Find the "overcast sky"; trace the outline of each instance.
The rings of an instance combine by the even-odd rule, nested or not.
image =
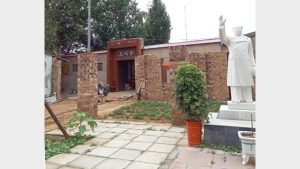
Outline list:
[[[236,25],[243,25],[243,33],[247,33],[255,31],[255,0],[161,0],[165,3],[167,10],[168,14],[170,15],[172,28],[170,42],[185,41],[186,37],[184,6],[186,6],[186,15],[187,35],[187,39],[190,40],[206,38],[213,38],[218,37],[218,32],[219,16],[222,14],[225,19],[226,17],[226,32],[228,36],[233,36],[232,27]],[[152,0],[136,0],[138,3],[138,7],[142,10],[147,11],[148,9],[147,5]]]

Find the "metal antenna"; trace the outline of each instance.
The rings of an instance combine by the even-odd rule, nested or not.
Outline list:
[[[88,0],[88,51],[89,53],[91,49],[90,45],[91,37],[91,0]]]
[[[187,41],[187,29],[186,16],[186,0],[185,2],[184,8],[185,20],[185,27],[186,39],[186,43]]]

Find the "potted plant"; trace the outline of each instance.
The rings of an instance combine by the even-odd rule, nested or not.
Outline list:
[[[242,160],[243,158],[242,164],[244,165],[248,163],[250,156],[255,156],[255,142],[256,138],[255,133],[253,130],[253,126],[252,113],[251,115],[251,131],[238,131],[238,135],[242,146]]]
[[[186,62],[182,62],[176,71],[175,80],[175,89],[174,94],[178,108],[182,111],[183,118],[185,118],[188,136],[188,142],[189,146],[193,146],[198,145],[202,143],[202,128],[204,121],[208,119],[208,113],[207,109],[208,103],[207,97],[208,98],[206,86],[204,79],[204,73],[198,69],[195,65]]]

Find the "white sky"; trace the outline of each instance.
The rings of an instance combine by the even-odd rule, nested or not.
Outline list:
[[[225,19],[226,17],[226,32],[228,36],[233,36],[232,27],[239,25],[243,25],[243,33],[247,33],[252,32],[256,30],[255,25],[255,0],[161,0],[165,3],[167,10],[168,14],[170,15],[172,28],[170,42],[185,41],[186,37],[185,25],[184,4],[186,7],[186,15],[187,35],[187,39],[189,40],[207,38],[213,38],[218,37],[218,32],[219,16],[222,14]],[[138,3],[138,7],[142,10],[147,11],[148,9],[147,5],[152,0],[136,0]]]

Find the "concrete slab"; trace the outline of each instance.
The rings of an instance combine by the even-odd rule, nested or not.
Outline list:
[[[188,146],[188,140],[183,138],[184,139],[182,139],[176,144],[179,145],[184,146]]]
[[[146,142],[150,142],[151,143],[155,142],[158,137],[154,136],[147,136],[141,135],[137,137],[132,141]]]
[[[227,105],[221,105],[218,116],[218,119],[222,119],[235,120],[243,120],[250,121],[251,119],[251,113],[254,121],[255,121],[255,110],[239,110],[229,109]]]
[[[120,124],[118,127],[118,128],[122,128],[131,129],[137,126],[138,125],[130,124]]]
[[[57,169],[62,165],[57,164],[53,164],[53,163],[46,162],[46,169]]]
[[[186,169],[188,165],[185,163],[173,162],[169,168],[170,169]]]
[[[85,154],[85,153],[90,151],[91,150],[95,148],[95,146],[85,145],[78,145],[76,146],[71,149],[70,150],[71,153],[80,154]]]
[[[133,162],[125,169],[158,169],[159,167],[159,165],[155,164],[151,164],[139,162]]]
[[[172,127],[166,131],[171,132],[177,132],[181,133],[185,132],[186,129],[182,127]]]
[[[109,128],[113,128],[119,126],[119,124],[111,123],[106,123],[104,126],[104,127]]]
[[[143,151],[147,150],[152,144],[153,143],[138,142],[132,142],[130,143],[123,148],[128,149],[139,150]]]
[[[148,151],[161,152],[165,153],[169,153],[174,149],[175,145],[159,144],[153,144],[148,150]]]
[[[161,136],[168,137],[181,138],[183,137],[183,134],[182,133],[172,132],[166,132]]]
[[[131,129],[123,133],[130,134],[135,134],[139,135],[143,133],[143,130],[139,130]]]
[[[117,152],[110,156],[110,158],[114,158],[126,160],[134,160],[139,156],[141,155],[141,151],[135,150],[120,149],[120,150],[117,151]]]
[[[82,168],[68,166],[64,166],[60,168],[58,169],[80,169]]]
[[[111,155],[116,152],[119,148],[105,147],[101,147],[103,146],[99,147],[98,147],[94,149],[90,152],[86,153],[89,155],[93,155],[103,157],[107,157]]]
[[[90,169],[97,165],[98,164],[102,161],[106,159],[105,158],[93,156],[85,155],[82,156],[69,163],[69,165],[73,167],[77,167],[86,169]]]
[[[157,131],[145,130],[145,132],[141,135],[145,135],[156,136],[160,136],[165,132],[163,131]]]
[[[107,132],[114,133],[122,133],[128,130],[129,129],[121,128],[117,127],[119,128],[113,128],[107,131]]]
[[[104,132],[111,129],[112,128],[107,128],[100,126],[101,127],[96,127],[94,130],[98,132]]]
[[[207,167],[211,167],[211,162],[213,158],[213,154],[206,153],[202,152],[192,151],[181,151],[178,155],[178,156],[174,161],[174,162],[185,163],[189,165],[195,165]]]
[[[128,144],[130,141],[124,140],[116,140],[114,139],[108,142],[101,146],[108,147],[114,147],[119,148],[124,146]]]
[[[137,125],[133,128],[131,129],[141,130],[148,129],[152,127],[154,125]]]
[[[132,161],[117,159],[113,159],[107,158],[109,159],[106,159],[94,168],[95,169],[123,169],[127,167],[131,162]]]
[[[113,139],[120,140],[125,140],[130,141],[137,137],[139,135],[137,134],[131,134],[124,133],[120,134]]]
[[[87,135],[96,136],[102,133],[103,132],[96,131],[92,132],[94,131],[88,131],[84,133]]]
[[[110,139],[116,136],[117,135],[119,134],[117,133],[111,133],[105,132],[101,134],[96,136],[96,138]]]
[[[164,153],[152,152],[147,152],[149,151],[145,152],[134,161],[149,163],[156,164],[160,164],[165,161],[168,155],[169,154]]]
[[[98,146],[102,145],[110,140],[108,139],[94,138],[90,140],[89,140],[86,142],[84,144],[92,146]]]
[[[163,137],[159,137],[156,141],[156,143],[169,144],[173,145],[177,143],[179,139],[177,138]]]
[[[166,131],[170,128],[172,127],[168,125],[155,125],[151,128],[154,130],[162,131]]]
[[[52,157],[45,161],[48,161],[46,162],[57,164],[64,165],[73,160],[81,156],[78,154],[68,154],[62,153],[64,154],[59,154]]]

